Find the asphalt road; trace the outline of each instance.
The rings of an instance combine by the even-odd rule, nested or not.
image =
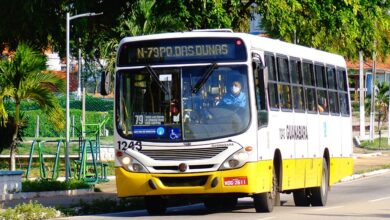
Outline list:
[[[327,206],[323,207],[295,207],[293,201],[292,194],[288,195],[283,194],[282,199],[284,202],[283,206],[275,207],[273,213],[256,213],[251,198],[240,199],[236,209],[228,212],[211,212],[204,208],[203,204],[199,204],[182,207],[175,207],[169,208],[166,215],[162,216],[149,216],[145,210],[117,213],[112,213],[103,215],[83,216],[72,217],[63,219],[94,219],[98,220],[109,219],[129,219],[127,218],[137,219],[141,218],[146,220],[153,219],[184,219],[188,220],[193,219],[209,219],[214,220],[225,219],[245,220],[249,219],[254,220],[275,220],[280,219],[297,220],[316,219],[314,220],[329,219],[335,220],[342,219],[390,219],[390,173],[388,173],[367,177],[361,179],[335,184],[329,193]]]

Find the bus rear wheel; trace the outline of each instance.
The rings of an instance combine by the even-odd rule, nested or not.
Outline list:
[[[296,206],[310,206],[310,199],[309,195],[310,191],[309,189],[298,189],[293,192],[293,196],[294,202]]]
[[[314,206],[325,206],[327,202],[327,197],[329,189],[329,175],[327,163],[324,157],[323,161],[322,170],[322,174],[321,185],[318,187],[312,188],[311,191],[311,199],[310,197],[311,205]]]
[[[145,206],[147,210],[147,212],[151,215],[161,215],[165,214],[167,206],[166,202],[165,198],[164,200],[161,196],[148,196],[144,198],[145,202]]]

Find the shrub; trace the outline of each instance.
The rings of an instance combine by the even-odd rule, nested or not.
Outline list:
[[[42,179],[37,179],[39,180],[31,181],[24,181],[22,184],[22,191],[25,192],[34,192],[49,191],[64,190],[83,189],[87,189],[92,188],[92,186],[80,180],[72,179],[68,181],[57,181]]]
[[[42,205],[36,202],[32,202],[30,201],[29,203],[25,203],[19,204],[14,208],[9,208],[4,211],[0,213],[0,218],[2,219],[13,220],[35,220],[46,219],[57,218],[61,216],[61,212],[56,210],[56,209],[49,207],[45,207]]]

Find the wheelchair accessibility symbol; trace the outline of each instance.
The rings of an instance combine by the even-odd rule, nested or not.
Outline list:
[[[179,139],[181,135],[181,133],[179,129],[177,128],[172,128],[171,130],[170,128],[169,136],[171,140]]]

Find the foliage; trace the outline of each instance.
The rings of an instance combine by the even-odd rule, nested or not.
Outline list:
[[[39,130],[40,134],[40,137],[64,137],[65,133],[53,130],[53,125],[50,120],[47,116],[43,115],[37,109],[32,111],[26,111],[26,115],[29,115],[26,118],[26,128],[24,132],[25,137],[34,137],[35,135],[36,123],[38,114],[40,118],[40,126]],[[104,112],[86,111],[85,115],[87,124],[95,124],[100,123],[105,117],[109,117],[109,119],[105,126],[111,135],[113,132],[113,110],[109,110],[111,111]],[[78,136],[81,129],[81,124],[82,110],[72,109],[70,110],[71,120],[71,124],[74,116],[75,128],[75,136]]]
[[[0,212],[0,218],[2,219],[13,220],[35,220],[48,219],[57,218],[61,216],[61,212],[60,212],[53,208],[49,207],[45,207],[42,205],[36,202],[31,202],[27,203],[22,203],[15,206],[15,208],[9,208],[4,211]]]
[[[25,192],[31,192],[52,191],[65,190],[82,189],[88,189],[92,186],[82,181],[81,180],[71,179],[67,181],[56,181],[41,179],[37,179],[39,180],[31,181],[30,180],[22,182],[22,191]]]
[[[15,156],[16,144],[18,140],[19,128],[23,127],[23,112],[20,111],[20,105],[23,100],[30,100],[36,102],[40,110],[49,117],[54,126],[54,129],[60,129],[64,127],[63,118],[63,114],[60,108],[58,101],[53,93],[53,90],[64,91],[65,87],[64,81],[55,75],[48,72],[43,72],[46,68],[46,58],[44,55],[32,50],[30,47],[22,43],[18,45],[15,54],[4,60],[0,60],[0,109],[2,113],[0,116],[0,121],[3,125],[7,123],[9,114],[4,107],[4,102],[10,102],[15,107],[15,111],[13,113],[14,124],[16,125],[12,136],[12,140],[10,145],[11,151],[10,156],[11,160],[10,167],[11,171],[15,169]]]
[[[380,57],[386,57],[390,50],[390,16],[388,12],[390,8],[390,1],[341,1],[337,0],[321,1],[311,1],[293,0],[289,1],[279,0],[259,0],[260,8],[260,12],[263,16],[262,25],[270,35],[272,37],[281,39],[290,42],[294,42],[294,34],[298,43],[304,45],[320,49],[327,51],[339,53],[349,58],[357,59],[359,51],[363,51],[366,56],[371,57],[373,51],[376,51]]]

